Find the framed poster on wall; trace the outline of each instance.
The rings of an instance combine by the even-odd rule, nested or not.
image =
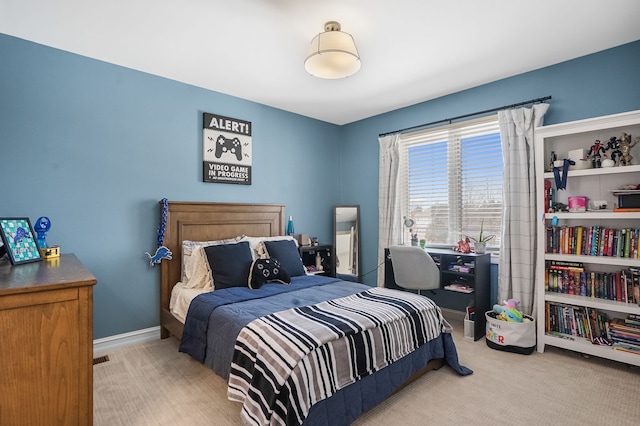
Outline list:
[[[203,182],[251,185],[252,154],[252,129],[251,122],[209,113],[203,113]]]

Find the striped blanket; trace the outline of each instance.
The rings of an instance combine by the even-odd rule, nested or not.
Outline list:
[[[246,425],[301,425],[312,405],[360,379],[377,371],[398,360],[440,334],[448,326],[439,309],[430,299],[415,294],[382,288],[373,288],[354,295],[276,313],[254,320],[241,330],[236,343],[229,381],[228,398],[243,403],[241,417]]]

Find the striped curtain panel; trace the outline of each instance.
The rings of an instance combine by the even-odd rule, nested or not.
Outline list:
[[[513,298],[520,301],[520,309],[526,314],[531,315],[535,310],[535,286],[536,232],[537,222],[535,206],[536,200],[534,133],[535,128],[542,125],[544,116],[549,106],[548,104],[538,104],[530,108],[522,108],[500,111],[498,114],[501,136],[504,167],[503,190],[503,211],[502,233],[499,262],[498,291],[498,302]]]
[[[399,142],[400,134],[394,134],[385,136],[379,138],[379,148],[380,150],[379,161],[379,230],[377,287],[384,287],[384,248],[388,248],[392,245],[398,244],[402,231],[400,198],[398,177],[399,169]]]

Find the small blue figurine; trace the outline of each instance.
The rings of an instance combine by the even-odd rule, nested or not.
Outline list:
[[[51,223],[48,217],[39,217],[35,223],[34,228],[35,233],[36,231],[37,237],[37,243],[40,248],[48,248],[48,245],[46,241],[46,233],[51,229]]]

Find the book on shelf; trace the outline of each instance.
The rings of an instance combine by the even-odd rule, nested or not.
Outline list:
[[[609,332],[610,336],[618,337],[621,340],[636,344],[640,344],[640,332],[637,330],[628,330],[622,328],[618,325],[610,323],[609,326]]]
[[[550,260],[548,266],[553,268],[556,269],[565,269],[572,270],[570,269],[584,270],[584,265],[582,262],[566,261],[554,260]]]
[[[640,345],[640,327],[632,332],[620,329],[619,323],[624,324],[624,320],[613,320],[609,322],[605,313],[589,307],[551,302],[545,302],[545,333],[553,336],[574,339],[584,339],[593,343],[603,344],[603,340],[610,345],[616,341],[620,346],[629,345]]]
[[[640,349],[634,349],[626,345],[616,342],[611,345],[614,350],[618,350],[626,352],[640,355]]]
[[[544,291],[589,297],[626,303],[640,304],[640,270],[632,267],[614,272],[605,272],[587,271],[581,262],[553,261],[545,261]]]
[[[612,342],[612,347],[615,349],[621,350],[637,354],[640,354],[640,322],[638,322],[635,315],[629,315],[626,319],[614,318],[608,324],[609,337]],[[627,321],[636,321],[636,324],[630,323]]]
[[[546,252],[554,254],[570,254],[590,256],[603,256],[633,258],[639,258],[638,243],[640,236],[640,229],[627,228],[615,229],[598,225],[588,226],[566,226],[546,227]]]
[[[563,304],[551,302],[545,302],[545,332],[549,334],[559,333],[564,335],[568,335],[586,339],[592,342],[595,337],[606,336],[606,316],[598,311],[586,307]]]
[[[616,332],[614,331],[610,331],[609,335],[611,342],[617,342],[625,344],[638,346],[640,349],[640,336],[630,336],[623,333]]]
[[[614,207],[613,210],[615,212],[640,212],[640,208],[626,208]]]
[[[632,326],[639,327],[640,329],[640,315],[637,315],[631,314],[625,319],[625,323],[630,325]]]
[[[610,322],[610,327],[619,332],[624,333],[634,334],[640,337],[640,325],[636,325],[632,323],[628,323],[627,321],[629,318],[626,319],[614,318]]]
[[[553,197],[554,189],[553,189],[550,181],[546,180],[544,182],[544,201],[545,199],[544,211],[547,212],[552,211],[553,207]]]

